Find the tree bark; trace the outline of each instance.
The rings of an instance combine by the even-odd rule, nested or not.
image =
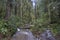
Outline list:
[[[11,4],[12,1],[11,0],[7,0],[6,7],[6,11],[5,20],[9,20],[7,19],[11,16],[11,12],[12,2]]]

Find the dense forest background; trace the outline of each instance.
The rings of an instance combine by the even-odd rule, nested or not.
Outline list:
[[[0,38],[2,38],[4,36],[5,37],[12,36],[17,30],[17,28],[21,28],[30,27],[30,30],[34,33],[32,34],[37,35],[41,33],[46,29],[49,29],[53,32],[54,36],[60,36],[60,0],[36,0],[34,1],[35,5],[33,7],[32,3],[33,5],[33,1],[31,0],[0,0],[0,36],[1,34]]]

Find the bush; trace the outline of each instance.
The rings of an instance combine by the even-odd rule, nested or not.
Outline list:
[[[8,36],[8,35],[12,36],[16,31],[16,27],[13,26],[9,24],[9,21],[6,21],[2,19],[1,21],[0,19],[0,33],[4,35],[4,36]]]

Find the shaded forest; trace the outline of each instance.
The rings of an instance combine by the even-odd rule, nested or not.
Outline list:
[[[28,28],[31,32],[32,30],[32,33],[36,36],[41,34],[44,30],[48,29],[52,30],[51,31],[55,37],[56,38],[58,39],[56,40],[59,40],[60,36],[60,0],[34,0],[36,1],[30,0],[0,0],[0,39],[4,38],[8,38],[8,39],[13,36],[13,33],[14,35],[17,30],[17,28]]]

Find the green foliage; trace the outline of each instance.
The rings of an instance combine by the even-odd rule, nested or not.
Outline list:
[[[50,28],[51,30],[54,34],[55,35],[58,33],[60,33],[60,11],[59,13],[60,9],[59,10],[60,6],[59,8],[60,3],[58,6],[58,0],[52,0],[54,1],[50,0],[38,0],[36,4],[36,8],[34,10],[33,8],[31,0],[17,0],[11,3],[14,3],[12,4],[14,8],[12,8],[10,13],[11,15],[9,19],[8,20],[8,21],[3,20],[3,19],[5,15],[5,13],[7,16],[8,14],[6,14],[6,8],[4,7],[6,7],[6,3],[5,2],[7,1],[0,0],[0,6],[1,4],[0,9],[0,33],[4,34],[5,35],[10,34],[10,35],[15,33],[16,32],[16,28],[19,27],[24,27],[22,26],[26,27],[23,25],[28,24],[34,25],[31,27],[31,30],[34,32],[38,32],[36,33],[40,32],[44,32],[42,31],[45,30],[44,28]],[[16,11],[16,15],[13,14],[15,14],[15,10]],[[16,10],[15,7],[15,5],[16,6]],[[15,4],[16,1],[16,5]],[[50,27],[48,27],[48,26],[49,26]]]
[[[0,33],[1,33],[5,34],[7,31],[7,30],[4,25],[5,24],[7,24],[3,21],[5,20],[0,20]]]
[[[58,11],[59,12],[58,10],[60,10],[56,8],[60,6],[57,6],[58,2],[56,4],[56,1],[51,1],[47,0],[49,1],[45,0],[38,0],[37,5],[37,9],[36,10],[37,14],[36,15],[40,14],[39,15],[38,18],[34,20],[33,24],[34,26],[33,25],[31,30],[33,31],[37,31],[37,34],[40,30],[40,32],[44,30],[44,28],[48,28],[51,29],[51,30],[55,36],[57,33],[60,33],[60,23],[59,19],[60,21],[59,15]],[[55,7],[55,9],[52,8]],[[60,4],[59,3],[59,5],[60,5]]]
[[[0,21],[0,33],[1,33],[6,36],[11,35],[12,36],[16,31],[16,27],[9,25],[8,21],[6,21],[2,19]]]
[[[18,16],[12,15],[11,16],[8,20],[9,25],[14,26],[15,27],[20,26],[20,20],[21,20]]]

